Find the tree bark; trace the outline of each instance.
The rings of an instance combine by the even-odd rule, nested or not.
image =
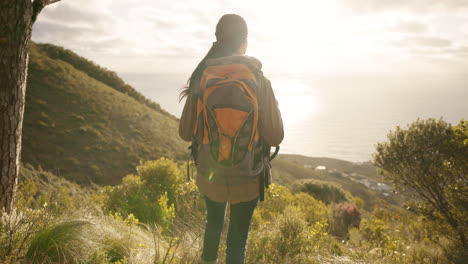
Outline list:
[[[0,171],[0,210],[12,211],[14,204],[21,152],[21,142],[26,86],[27,72],[29,52],[29,43],[31,38],[32,24],[32,4],[31,0],[2,0],[0,7]]]

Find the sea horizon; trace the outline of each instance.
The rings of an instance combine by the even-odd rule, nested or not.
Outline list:
[[[285,129],[285,137],[281,145],[280,153],[339,159],[357,163],[371,161],[376,143],[385,141],[388,132],[398,126],[404,127],[419,118],[442,118],[454,126],[468,116],[468,106],[465,102],[468,97],[468,74],[457,73],[288,73],[265,73],[271,82],[282,113]],[[190,73],[119,73],[122,78],[140,92],[160,105],[164,109],[179,118],[183,108],[184,99],[179,104],[179,93],[185,85]]]

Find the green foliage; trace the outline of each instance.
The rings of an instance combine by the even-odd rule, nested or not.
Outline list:
[[[351,200],[354,205],[359,209],[362,209],[364,204],[364,203],[363,199],[362,199],[358,197],[352,197]]]
[[[76,248],[83,244],[79,236],[81,230],[83,225],[89,224],[87,221],[72,220],[70,221],[65,221],[49,226],[40,232],[34,235],[31,241],[27,252],[26,253],[26,259],[32,263],[55,263],[53,262],[68,263],[75,262],[81,258],[73,253],[77,252]]]
[[[33,235],[47,226],[51,220],[51,215],[48,211],[46,206],[42,208],[33,210],[31,209],[21,209],[15,208],[10,214],[0,211],[0,263],[18,263],[19,260],[23,258],[27,250],[27,246],[30,242]]]
[[[320,221],[327,218],[330,212],[328,207],[322,202],[305,193],[291,193],[291,191],[285,187],[280,185],[273,184],[267,189],[266,189],[264,202],[259,204],[254,212],[252,225],[255,227],[263,225],[266,222],[271,222],[276,216],[281,215],[288,206],[297,206],[302,212],[305,220],[310,224]]]
[[[205,214],[205,205],[204,201],[201,197],[201,195],[197,188],[195,180],[191,180],[180,184],[178,187],[176,195],[176,207],[178,219],[182,221],[190,221],[190,219],[202,219]]]
[[[175,207],[176,195],[184,177],[181,170],[173,160],[162,158],[155,161],[150,161],[142,163],[137,167],[138,175],[129,175],[123,178],[121,184],[108,189],[108,198],[105,202],[106,209],[111,212],[121,212],[128,215],[133,213],[137,219],[145,223],[156,223],[167,228],[175,216]]]
[[[92,192],[89,188],[84,188],[74,183],[68,181],[49,172],[45,171],[40,167],[36,168],[29,164],[21,164],[19,174],[16,197],[16,207],[20,209],[39,209],[47,206],[49,210],[54,212],[54,214],[58,214],[75,211],[79,208],[90,207],[97,208],[87,199]]]
[[[174,161],[164,158],[153,161],[149,161],[142,163],[137,167],[138,175],[144,183],[146,188],[152,190],[148,194],[149,198],[154,198],[162,196],[165,193],[167,193],[171,203],[174,203],[177,190],[184,179],[184,175],[182,171]]]
[[[452,142],[454,145],[452,158],[454,159],[445,163],[448,170],[454,175],[458,175],[458,180],[452,181],[447,187],[447,193],[448,199],[452,206],[458,209],[453,213],[456,213],[458,219],[468,219],[468,147],[468,120],[463,120],[456,126],[452,127],[453,135]],[[468,232],[468,225],[464,225],[466,235]]]
[[[322,201],[327,204],[343,202],[348,200],[347,196],[351,196],[349,194],[347,195],[343,189],[335,183],[320,181],[311,179],[309,180],[304,180],[296,182],[292,185],[292,190],[296,192],[304,192],[312,196],[317,199]]]
[[[105,250],[96,250],[90,257],[88,261],[87,260],[87,264],[110,264],[109,258]]]
[[[454,142],[454,143],[459,145],[459,147],[465,150],[467,150],[468,146],[468,120],[461,120],[459,124],[457,126],[453,127],[454,137],[455,137]]]
[[[10,214],[2,212],[0,216],[0,263],[11,264],[24,263],[75,263],[98,264],[121,263],[194,263],[199,257],[198,241],[203,231],[203,216],[199,216],[199,210],[194,207],[190,209],[189,205],[192,198],[194,186],[194,182],[182,183],[177,186],[176,202],[184,205],[185,214],[190,214],[198,218],[184,217],[183,221],[175,223],[174,232],[165,232],[165,226],[147,225],[139,222],[134,214],[115,213],[111,215],[103,214],[102,210],[96,207],[103,204],[103,197],[106,193],[98,189],[81,187],[53,174],[27,164],[20,169],[17,205],[14,211]],[[173,206],[168,206],[168,197],[165,193],[158,198],[158,202],[166,205],[164,215],[172,217],[178,215]],[[79,222],[88,222],[93,224],[73,225]],[[64,197],[71,200],[65,203],[61,201]],[[29,251],[29,260],[25,260],[27,251]],[[57,247],[49,248],[52,244]]]
[[[362,221],[360,230],[362,235],[364,239],[380,247],[386,247],[390,246],[391,241],[389,233],[390,229],[381,219],[372,218],[369,220],[366,219]]]
[[[467,250],[466,236],[468,232],[468,206],[468,188],[468,148],[465,144],[466,138],[466,122],[462,122],[455,128],[441,119],[437,120],[433,119],[422,120],[418,119],[405,129],[398,127],[388,134],[388,142],[379,143],[374,158],[375,164],[383,170],[387,178],[391,179],[397,188],[408,187],[417,194],[417,197],[425,203],[415,208],[422,208],[421,212],[434,219],[445,222],[458,234],[458,239],[462,247]]]
[[[390,207],[385,204],[380,204],[372,213],[369,218],[362,220],[359,228],[352,228],[349,233],[349,244],[353,249],[353,255],[358,258],[370,263],[432,263],[464,263],[454,260],[452,256],[454,252],[449,242],[437,227],[437,223],[395,207]]]
[[[15,196],[16,202],[16,206],[21,209],[32,207],[32,205],[37,201],[33,198],[37,193],[37,187],[33,180],[30,178],[26,178],[18,183],[17,187],[16,198]]]
[[[67,216],[71,215],[79,209],[89,213],[94,212],[96,208],[87,197],[93,192],[90,189],[81,187],[40,168],[35,168],[28,164],[21,164],[19,174],[15,204],[15,210],[9,214],[3,212],[0,221],[0,263],[18,263],[19,259],[24,259],[27,249],[31,258],[33,242],[37,248],[40,242],[45,239],[44,234],[45,230],[58,222],[63,222],[60,216],[64,215]],[[57,232],[50,232],[52,238],[55,234],[59,236],[63,233]],[[36,256],[36,258],[41,258],[45,261],[45,256],[40,257]]]
[[[54,258],[59,262],[97,264],[122,263],[196,263],[200,256],[206,212],[194,181],[185,181],[184,171],[174,161],[162,159],[140,164],[136,175],[127,175],[119,186],[96,189],[80,187],[41,169],[26,165],[21,167],[18,207],[14,214],[3,214],[0,223],[0,262],[10,264],[19,262],[24,259],[28,250],[48,253],[35,253],[37,260],[30,263],[51,263]],[[353,227],[349,230],[349,235],[339,239],[327,234],[328,230],[334,231],[340,223],[336,219],[345,215],[337,216],[337,212],[351,212],[356,208],[351,205],[327,205],[304,192],[294,193],[285,187],[273,184],[266,191],[265,202],[259,203],[254,213],[247,249],[247,263],[406,263],[464,263],[453,244],[447,237],[454,235],[443,223],[384,202],[377,203],[371,214],[362,210],[363,219],[359,228]],[[168,216],[162,223],[140,222],[137,214],[121,210],[132,208],[129,204],[143,201],[150,211],[155,211],[155,204],[163,205],[160,216]],[[114,200],[117,209],[111,213],[93,209]],[[60,193],[62,187],[72,209],[68,210],[57,200],[65,196],[45,194],[50,193]],[[67,234],[67,228],[59,225],[80,221],[92,223],[74,226]],[[51,241],[58,241],[59,248],[48,250]],[[140,195],[146,192],[151,201]],[[350,200],[360,203],[354,196]]]
[[[292,193],[290,190],[283,186],[273,184],[266,190],[264,202],[260,203],[254,212],[249,243],[249,247],[247,251],[247,263],[316,263],[315,255],[319,249],[321,256],[335,254],[341,254],[342,249],[327,233],[330,211],[330,207],[306,193]]]
[[[297,206],[287,206],[281,214],[275,216],[271,223],[266,224],[251,232],[250,241],[247,259],[247,263],[312,263],[311,253],[316,250],[325,236],[327,235],[325,231],[327,226],[326,221],[321,221],[311,225],[306,221],[304,213]]]

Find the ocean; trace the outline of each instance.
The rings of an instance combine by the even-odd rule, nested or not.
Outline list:
[[[371,160],[377,142],[385,141],[388,132],[398,126],[404,127],[418,118],[441,118],[454,125],[468,118],[468,74],[416,73],[333,73],[264,74],[271,80],[281,110],[285,128],[285,137],[281,147],[281,153],[299,154],[308,156],[336,158],[354,162],[362,162]],[[178,95],[190,74],[168,73],[118,73],[126,82],[179,118],[183,107],[183,102],[179,103]]]

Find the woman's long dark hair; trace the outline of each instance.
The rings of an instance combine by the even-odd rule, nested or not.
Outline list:
[[[215,58],[232,55],[238,50],[242,43],[247,37],[248,31],[246,22],[241,16],[234,14],[226,14],[221,17],[217,24],[215,36],[216,36],[216,40],[213,44],[208,52],[195,69],[188,80],[188,84],[180,94],[180,101],[194,91],[196,83],[199,83],[201,76],[206,67],[206,59]]]

